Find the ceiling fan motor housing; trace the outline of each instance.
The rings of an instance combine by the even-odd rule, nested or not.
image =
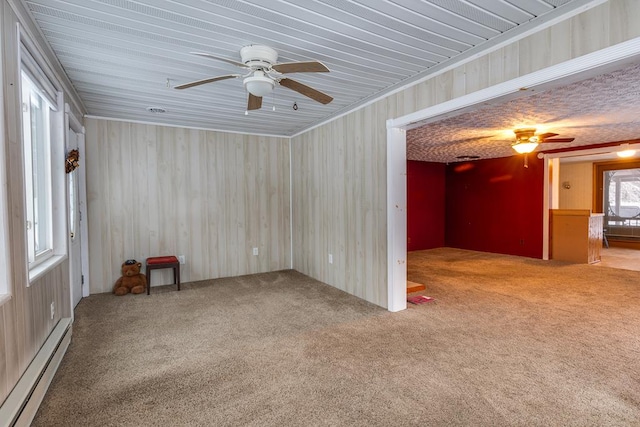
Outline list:
[[[525,128],[523,129],[518,129],[514,130],[514,132],[516,136],[516,141],[519,142],[537,142],[537,137],[535,141],[531,141],[531,140],[535,135],[536,129],[534,128]]]
[[[242,62],[249,67],[264,68],[268,68],[277,63],[278,53],[272,48],[262,45],[250,45],[242,47],[240,53]]]

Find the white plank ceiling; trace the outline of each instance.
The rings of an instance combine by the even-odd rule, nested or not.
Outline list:
[[[400,86],[428,75],[434,68],[507,37],[520,26],[532,21],[549,19],[584,0],[325,0],[179,0],[23,0],[43,32],[92,116],[249,133],[288,136],[347,111]],[[179,91],[168,87],[213,76],[238,73],[232,64],[189,54],[197,50],[239,62],[239,48],[250,44],[264,44],[279,51],[279,62],[318,60],[329,66],[330,73],[297,73],[292,78],[335,97],[329,105],[322,105],[284,87],[277,87],[273,94],[264,98],[263,109],[245,114],[247,96],[240,79],[231,79]],[[166,113],[152,114],[146,107],[164,108]],[[291,109],[295,101],[299,110]]]

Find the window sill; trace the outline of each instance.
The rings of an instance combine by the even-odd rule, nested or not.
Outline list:
[[[54,255],[49,258],[45,261],[29,270],[29,287],[37,280],[64,261],[66,259],[66,255]]]
[[[0,307],[4,305],[6,303],[12,299],[10,298],[12,298],[10,294],[2,294],[4,295],[0,295]]]

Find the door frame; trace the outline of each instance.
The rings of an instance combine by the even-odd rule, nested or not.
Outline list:
[[[406,309],[407,252],[406,247],[407,232],[406,226],[406,130],[415,128],[472,110],[479,104],[498,104],[526,95],[532,91],[548,90],[615,70],[638,61],[640,57],[640,37],[629,40],[493,86],[387,121],[387,294],[388,298],[387,309],[393,312]],[[544,192],[543,209],[541,216],[543,223],[543,260],[549,260],[549,210],[558,191],[558,182],[550,177],[553,162],[558,160],[545,157],[544,168]]]
[[[82,297],[86,297],[90,295],[89,286],[89,269],[88,234],[87,215],[86,208],[87,204],[86,195],[86,161],[84,160],[85,152],[85,128],[80,119],[78,119],[71,109],[69,104],[65,103],[65,141],[68,141],[68,135],[69,128],[78,135],[78,148],[80,155],[80,166],[77,170],[78,192],[78,209],[80,233],[81,259],[81,272],[83,280],[81,287],[82,291]],[[72,286],[70,282],[69,293],[70,300],[73,307],[72,292]],[[69,273],[70,280],[73,273],[70,268]],[[71,316],[73,319],[73,308],[72,310]],[[67,225],[68,223],[68,211],[67,213]],[[69,259],[71,258],[69,253]]]

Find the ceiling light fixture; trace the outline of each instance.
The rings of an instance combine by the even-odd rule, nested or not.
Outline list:
[[[620,145],[621,151],[617,151],[616,153],[618,157],[623,158],[628,158],[634,156],[636,152],[636,150],[630,149],[628,143]]]
[[[530,153],[535,150],[535,149],[538,145],[538,143],[529,141],[530,142],[517,142],[512,145],[513,149],[520,154],[525,154]]]
[[[251,77],[246,77],[243,82],[245,89],[251,94],[257,97],[262,97],[272,92],[275,86],[274,80],[266,76],[264,71],[256,70]]]
[[[513,149],[520,154],[527,154],[532,152],[537,147],[539,143],[539,139],[535,135],[536,128],[527,128],[525,129],[518,129],[514,130],[516,137],[516,142],[512,146]]]

